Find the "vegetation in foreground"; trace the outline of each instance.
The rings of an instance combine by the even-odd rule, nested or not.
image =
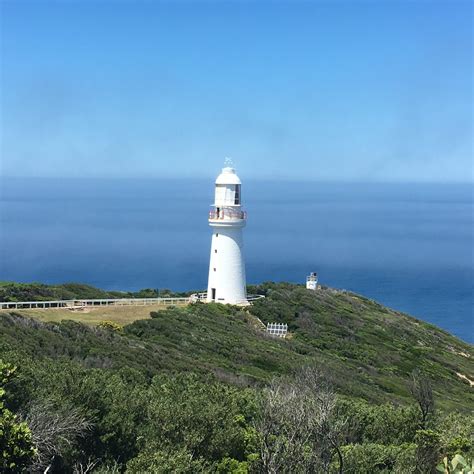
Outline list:
[[[153,318],[122,326],[111,323],[91,326],[72,321],[46,323],[24,316],[21,311],[0,315],[0,353],[3,360],[0,399],[0,472],[58,472],[209,472],[224,473],[267,472],[428,473],[438,468],[448,472],[465,470],[473,455],[473,392],[468,382],[457,374],[473,379],[472,347],[435,327],[383,307],[358,295],[326,289],[314,293],[296,285],[267,283],[251,289],[267,296],[248,309],[218,305],[195,304],[151,313]],[[292,337],[283,341],[271,338],[261,331],[257,317],[264,322],[288,322]]]

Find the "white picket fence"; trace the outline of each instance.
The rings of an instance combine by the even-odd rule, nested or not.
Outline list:
[[[285,323],[268,323],[267,326],[267,333],[273,336],[285,338],[287,336],[288,330],[288,325]]]

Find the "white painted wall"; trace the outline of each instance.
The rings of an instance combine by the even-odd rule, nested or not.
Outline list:
[[[207,301],[213,301],[212,297],[213,295],[212,289],[215,289],[216,297],[214,301],[229,304],[241,304],[246,302],[246,284],[245,269],[243,253],[243,246],[242,229],[246,221],[236,226],[218,225],[214,226],[211,224],[213,231],[211,246]]]
[[[314,272],[307,277],[306,286],[306,288],[312,290],[316,290],[317,288],[318,281],[318,277],[316,273]]]
[[[240,207],[240,203],[241,195],[239,201],[236,205],[235,203],[235,199],[237,187],[238,187],[240,191],[240,184],[216,184],[215,193],[215,201],[214,205],[222,207],[227,206],[231,206]]]
[[[209,224],[213,231],[211,246],[207,297],[208,302],[213,301],[228,304],[246,304],[246,286],[245,267],[243,253],[243,245],[242,230],[246,223],[246,216],[241,210],[241,182],[232,167],[224,167],[215,182],[215,198],[212,210],[209,217]],[[236,193],[238,193],[238,198],[236,204]]]

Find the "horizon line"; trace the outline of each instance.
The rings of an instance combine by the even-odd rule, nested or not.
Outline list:
[[[258,176],[254,177],[245,177],[245,181],[268,181],[279,182],[312,183],[321,183],[334,184],[338,183],[357,184],[440,184],[463,185],[474,185],[474,178],[471,180],[425,180],[415,179],[411,180],[397,179],[329,179],[321,178],[269,176]],[[95,180],[93,181],[105,180],[112,181],[131,180],[154,181],[152,180],[175,181],[195,181],[215,179],[214,174],[207,176],[202,175],[198,176],[175,176],[171,175],[161,176],[65,176],[12,176],[0,174],[0,180],[18,180],[22,179],[27,180]]]

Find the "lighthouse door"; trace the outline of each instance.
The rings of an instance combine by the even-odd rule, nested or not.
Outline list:
[[[211,296],[212,300],[215,300],[216,298],[216,290],[217,289],[213,288],[211,290]]]

